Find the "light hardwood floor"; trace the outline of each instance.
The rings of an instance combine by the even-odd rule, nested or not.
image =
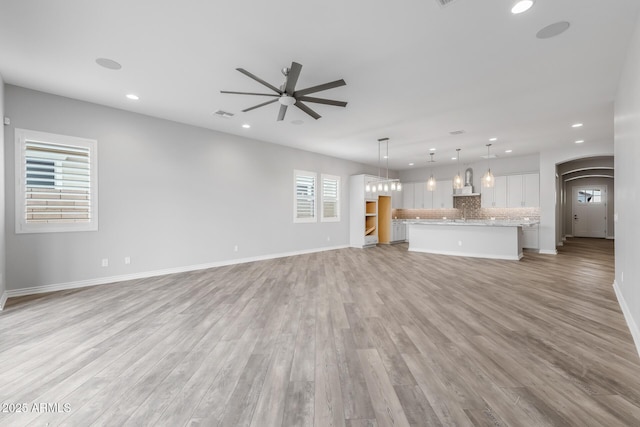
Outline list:
[[[28,413],[0,415],[0,425],[120,426],[125,425],[176,426],[431,426],[448,425],[471,426],[640,426],[640,362],[613,291],[613,241],[572,239],[554,256],[527,253],[522,261],[499,261],[407,253],[405,245],[338,250],[10,300],[6,311],[0,313],[0,404],[27,404]],[[33,411],[33,404],[59,404],[59,413]]]

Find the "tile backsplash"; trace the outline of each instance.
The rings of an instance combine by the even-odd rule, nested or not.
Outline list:
[[[519,220],[524,218],[528,218],[533,221],[539,220],[540,212],[540,208],[482,208],[480,196],[468,196],[464,197],[454,197],[454,209],[394,209],[391,217],[401,219],[441,219],[446,216],[449,219],[489,219],[494,218],[498,220]]]

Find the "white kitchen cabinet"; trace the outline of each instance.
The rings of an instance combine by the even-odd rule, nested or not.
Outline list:
[[[413,208],[416,209],[421,209],[425,208],[424,203],[424,194],[425,184],[421,182],[415,182],[417,183],[413,183],[414,195],[414,203]]]
[[[415,183],[404,183],[402,191],[402,209],[414,209],[414,203],[415,197],[414,193]]]
[[[406,240],[406,224],[402,221],[398,220],[394,220],[393,222],[392,229],[392,242],[401,242]]]
[[[481,189],[481,208],[503,208],[507,207],[507,176],[496,176],[494,179],[494,187],[489,188],[483,187]]]
[[[424,200],[424,204],[423,205],[424,209],[433,209],[433,197],[434,191],[429,191],[427,186],[425,182],[423,185]]]
[[[530,207],[539,207],[539,174],[524,174],[522,175],[511,175],[507,177],[507,207],[511,208]]]
[[[436,189],[433,193],[433,209],[449,209],[453,208],[453,193],[452,180],[445,180],[441,181],[436,181]]]
[[[524,185],[523,192],[524,194],[523,207],[540,207],[540,193],[539,174],[524,174],[523,185]]]
[[[392,198],[392,209],[402,209],[404,208],[403,203],[404,193],[404,187],[403,189],[402,191],[396,191],[392,192],[391,196]]]
[[[530,249],[539,249],[539,227],[536,223],[535,225],[523,225],[522,229],[523,233],[523,248]]]

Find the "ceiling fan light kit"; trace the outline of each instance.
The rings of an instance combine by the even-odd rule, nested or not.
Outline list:
[[[342,107],[346,107],[347,102],[308,96],[307,95],[347,85],[343,79],[299,90],[296,90],[296,85],[303,65],[296,62],[292,62],[290,67],[281,69],[286,80],[280,88],[274,86],[246,70],[242,68],[237,68],[236,70],[266,87],[275,93],[237,92],[239,91],[222,91],[220,93],[231,94],[275,97],[273,99],[243,110],[241,112],[246,112],[277,102],[281,105],[277,118],[277,122],[284,120],[288,107],[295,105],[298,108],[316,120],[322,117],[317,113],[304,103],[307,102]]]

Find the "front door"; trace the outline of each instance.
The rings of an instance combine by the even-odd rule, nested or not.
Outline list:
[[[607,204],[607,186],[582,186],[573,188],[573,199],[572,203],[573,209],[573,235],[576,237],[586,237],[605,238],[607,231]]]

